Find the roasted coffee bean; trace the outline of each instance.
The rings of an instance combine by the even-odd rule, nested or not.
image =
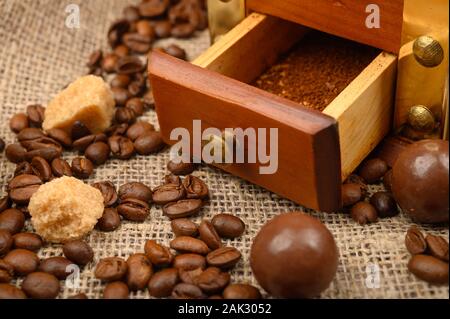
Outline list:
[[[407,231],[405,238],[405,245],[408,251],[413,255],[417,254],[421,254],[425,252],[427,248],[427,244],[423,235],[417,227],[413,226]]]
[[[172,298],[177,299],[200,299],[205,297],[201,289],[195,285],[186,283],[178,283],[173,289],[172,294]]]
[[[68,162],[65,160],[61,158],[55,158],[51,163],[51,167],[53,175],[57,177],[68,176],[73,176],[72,171],[70,166]]]
[[[368,187],[365,180],[361,177],[360,176],[355,174],[350,174],[352,175],[349,175],[345,182],[345,184],[357,184],[361,187],[362,197],[363,198],[365,198],[367,194],[368,190]]]
[[[28,105],[26,109],[26,111],[30,124],[39,127],[41,127],[44,120],[44,117],[45,109],[42,105],[36,104],[34,105]]]
[[[247,284],[229,284],[231,285],[227,286],[223,292],[223,295],[224,299],[262,299],[261,294],[259,290],[255,287],[251,285]]]
[[[15,286],[7,283],[0,283],[0,300],[3,299],[25,299],[27,298],[25,294],[22,290]]]
[[[13,235],[21,231],[24,226],[25,220],[24,214],[19,210],[15,208],[9,208],[0,213],[0,230],[5,230],[9,232]]]
[[[154,30],[155,34],[158,38],[165,38],[170,36],[171,34],[172,24],[169,22],[171,21],[163,20],[161,21],[159,21],[155,22],[154,26]]]
[[[5,197],[0,198],[0,213],[7,209],[11,207],[11,203],[10,199],[8,195],[4,196]]]
[[[4,151],[6,145],[3,139],[1,137],[0,139],[0,153]]]
[[[141,72],[144,70],[145,66],[141,61],[140,57],[134,56],[125,56],[127,57],[120,58],[117,63],[116,68],[116,72],[119,74],[123,74],[128,75],[136,73]]]
[[[230,280],[230,274],[226,272],[222,272],[219,268],[215,267],[209,267],[201,273],[197,278],[196,283],[199,287],[203,291],[208,294],[219,293],[229,284]]]
[[[378,218],[377,213],[377,212],[374,206],[369,203],[365,202],[358,202],[358,203],[354,205],[351,209],[350,213],[354,221],[355,221],[361,225],[366,225],[364,224],[376,222]]]
[[[24,205],[25,206],[17,205],[16,204],[15,208],[22,212],[25,218],[26,219],[32,218],[31,217],[31,216],[28,209],[28,206]]]
[[[148,288],[150,295],[159,298],[166,297],[170,296],[174,288],[179,281],[178,270],[174,268],[168,268],[157,272],[152,276],[148,284]]]
[[[235,238],[240,236],[244,233],[245,229],[245,223],[239,218],[233,215],[229,214],[218,214],[213,217],[211,222],[217,232],[221,237],[228,238]]]
[[[429,253],[433,256],[444,261],[448,262],[449,260],[449,244],[443,237],[439,236],[431,235],[427,235],[425,239],[428,248],[427,248]]]
[[[352,206],[358,202],[363,198],[362,193],[363,195],[362,190],[359,184],[353,183],[347,183],[342,185],[342,203],[344,207]]]
[[[430,283],[437,284],[448,284],[449,276],[449,264],[435,257],[426,255],[419,254],[412,256],[408,264],[409,271],[419,278]]]
[[[8,283],[12,280],[14,275],[14,271],[13,266],[1,259],[0,260],[0,283]]]
[[[11,234],[8,230],[0,228],[0,257],[7,254],[10,250],[13,244],[13,238]]]
[[[175,163],[171,161],[169,161],[167,165],[168,170],[173,174],[176,175],[187,175],[191,174],[194,170],[195,169],[195,165],[192,163]]]
[[[150,213],[150,211],[148,203],[138,199],[132,198],[127,198],[120,203],[117,208],[118,213],[122,216],[127,220],[138,222],[142,222],[146,220]]]
[[[153,38],[155,37],[155,32],[151,24],[148,20],[139,20],[136,24],[136,29],[137,33],[143,36],[145,36]]]
[[[173,256],[169,248],[165,246],[158,244],[156,241],[152,240],[148,240],[145,244],[144,249],[145,253],[148,257],[152,264],[156,266],[166,266],[171,264],[173,260]]]
[[[133,81],[129,84],[128,89],[129,95],[133,97],[140,96],[140,95],[145,87],[143,84],[137,81]],[[137,116],[136,113],[135,115]]]
[[[134,52],[144,54],[151,50],[153,39],[155,39],[151,36],[142,35],[138,33],[128,33],[123,36],[123,41],[126,46],[132,51]]]
[[[170,0],[150,0],[148,1],[144,1],[140,3],[138,7],[139,13],[142,17],[150,18],[159,16],[163,14],[169,8],[170,4]]]
[[[141,253],[130,255],[130,256],[127,260],[128,270],[126,278],[126,282],[130,290],[134,291],[139,290],[143,290],[147,285],[153,273],[152,265],[150,261],[146,255]]]
[[[36,252],[43,246],[43,241],[41,237],[37,234],[33,233],[28,233],[22,232],[24,233],[18,233],[13,236],[13,244],[15,248],[24,249]]]
[[[197,283],[197,278],[202,274],[203,270],[202,268],[196,268],[191,270],[191,269],[178,268],[179,273],[179,277],[182,283],[195,284]]]
[[[29,141],[23,141],[21,142],[22,146],[30,152],[33,151],[45,149],[52,149],[58,153],[60,155],[63,151],[62,147],[58,142],[51,138],[47,137],[43,137],[38,139]],[[27,158],[27,153],[26,156]]]
[[[165,175],[164,179],[164,183],[167,184],[173,184],[180,185],[182,182],[180,177],[172,174],[167,174],[169,175]]]
[[[391,191],[392,189],[392,169],[388,171],[387,171],[385,175],[383,177],[383,184],[387,191]]]
[[[36,128],[24,128],[24,129],[20,131],[17,135],[17,139],[22,143],[23,142],[31,141],[40,139],[41,138],[45,137],[45,136],[44,132],[40,129]]]
[[[114,135],[109,138],[108,141],[109,147],[110,145],[111,152],[113,156],[119,159],[128,159],[130,158],[134,155],[135,151],[134,146],[132,141],[126,137],[120,136],[122,135]]]
[[[241,253],[236,248],[232,247],[221,247],[209,253],[206,257],[207,263],[211,266],[218,267],[222,269],[227,269],[232,267],[239,261],[241,257]]]
[[[115,230],[120,226],[121,222],[120,216],[118,213],[116,208],[105,208],[105,209],[102,216],[98,221],[96,227],[100,230],[106,232],[110,232]]]
[[[381,179],[385,174],[388,170],[388,166],[386,162],[381,159],[376,158],[367,161],[363,164],[359,170],[359,174],[367,183],[371,184],[376,183],[381,180]]]
[[[45,148],[36,149],[25,153],[25,160],[30,161],[35,157],[38,156],[43,158],[49,162],[53,161],[52,160],[61,156],[61,150],[58,149],[53,147],[43,147]]]
[[[107,142],[107,139],[108,140],[106,135],[102,133],[98,133],[100,134],[91,134],[83,137],[74,141],[73,144],[73,149],[78,151],[80,152],[84,152],[87,148],[90,145],[94,143],[101,142]]]
[[[383,192],[378,192],[374,193],[370,199],[370,203],[375,207],[378,216],[382,218],[388,217],[392,217],[398,214],[399,212],[396,201],[391,193],[382,191]]]
[[[15,143],[13,144],[9,144],[5,149],[5,155],[8,160],[13,163],[19,163],[25,161],[27,152],[25,148],[20,145],[20,144]]]
[[[117,68],[118,62],[120,58],[114,53],[110,53],[106,55],[105,55],[101,63],[101,67],[103,71],[107,73],[111,73],[115,72],[116,68]]]
[[[222,246],[222,243],[220,238],[218,234],[213,225],[209,221],[205,220],[203,220],[200,225],[198,229],[199,231],[200,239],[212,250],[218,249],[218,248]]]
[[[171,224],[172,230],[176,236],[190,236],[195,237],[198,233],[198,226],[193,222],[186,218],[179,218],[181,219],[176,219],[171,221]]]
[[[119,187],[119,192],[118,194],[121,201],[130,198],[138,199],[147,203],[151,202],[152,198],[152,192],[150,188],[144,184],[139,182],[130,182],[125,184],[124,184]]]
[[[130,124],[134,122],[136,118],[136,115],[132,109],[124,107],[120,107],[116,108],[115,116],[115,120],[119,123],[125,123]],[[124,105],[126,101],[127,100],[124,100],[124,104],[120,103],[119,105]]]
[[[36,176],[37,176],[44,182],[49,181],[52,177],[52,171],[51,167],[45,159],[41,157],[34,157],[31,162],[31,166]]]
[[[206,244],[206,243],[199,239],[193,237],[185,236],[180,236],[173,239],[170,243],[170,247],[173,249],[178,251],[182,253],[194,253],[204,255],[209,254],[210,250]]]
[[[78,265],[83,266],[87,264],[92,261],[94,257],[94,253],[91,247],[85,242],[81,240],[71,240],[73,241],[66,242],[63,246],[63,252],[66,257],[73,262]]]
[[[72,140],[70,135],[65,131],[61,129],[54,128],[47,131],[48,136],[52,138],[62,145],[66,148],[70,148],[72,144]]]
[[[77,157],[72,160],[72,163],[71,168],[74,175],[78,178],[82,179],[86,179],[92,174],[94,169],[94,165],[89,159],[80,157]]]
[[[25,128],[27,128],[29,125],[29,121],[27,115],[24,113],[17,113],[11,118],[9,124],[11,131],[15,132],[13,133],[18,133]]]
[[[127,100],[131,97],[129,92],[127,88],[117,87],[112,87],[111,90],[113,93],[114,99],[116,103],[117,106],[123,106],[126,104]],[[119,119],[118,123],[123,123],[127,121],[123,121],[121,117],[118,116],[124,116],[121,114],[117,115],[117,109],[116,112],[116,121]]]
[[[139,137],[144,134],[148,132],[153,132],[155,127],[151,124],[147,122],[142,121],[138,121],[129,127],[126,133],[126,136],[133,141],[134,141]]]
[[[92,186],[98,189],[102,194],[104,201],[104,205],[105,207],[109,207],[115,205],[118,200],[118,195],[116,191],[116,189],[113,183],[109,181],[102,181],[104,182],[99,182],[92,184]]]
[[[143,115],[144,111],[144,104],[141,98],[132,98],[128,100],[125,106],[125,107],[133,110],[137,117]],[[145,123],[151,125],[150,123],[144,122],[137,122],[140,123]],[[151,130],[154,130],[154,128],[152,125],[153,129]]]
[[[68,299],[88,299],[87,295],[84,293],[78,293],[80,294],[76,294],[69,297]]]
[[[139,11],[137,7],[133,6],[128,6],[124,8],[123,13],[124,18],[130,23],[138,21],[140,17]]]
[[[101,61],[103,57],[103,52],[100,50],[94,50],[90,55],[86,64],[87,67],[91,69],[100,66]]]
[[[177,201],[182,199],[185,198],[186,194],[184,187],[182,185],[172,184],[164,184],[154,189],[153,194],[153,202],[158,205],[164,205],[168,203]]]
[[[174,26],[171,30],[171,36],[175,37],[176,38],[186,38],[191,37],[196,30],[196,25],[189,23],[185,23],[181,24],[178,24]]]
[[[160,132],[152,131],[150,131],[138,137],[134,142],[134,146],[138,154],[143,155],[147,155],[160,151],[165,145],[162,139]]]
[[[155,105],[153,94],[154,93],[150,90],[146,92],[142,98],[144,103],[145,108],[150,109],[154,109]]]
[[[217,299],[220,300],[225,299],[220,295],[212,295],[208,297],[208,299],[217,300]]]
[[[72,126],[71,129],[71,137],[73,141],[75,141],[81,138],[92,134],[88,127],[82,122],[80,121],[75,121]]]
[[[99,77],[103,77],[103,69],[99,67],[96,67],[89,69],[88,74],[91,74]]]
[[[72,272],[71,268],[73,264],[68,258],[57,256],[59,257],[52,257],[42,260],[38,268],[38,271],[48,273],[54,276],[60,280],[66,279]]]
[[[121,258],[117,257],[107,257],[109,258],[104,258],[100,260],[96,267],[95,272],[95,277],[101,280],[110,282],[120,280],[125,277],[127,272],[128,268],[126,261]]]
[[[34,272],[29,274],[28,274],[22,283],[22,289],[28,297],[35,299],[53,299],[57,297],[59,293],[60,289],[60,284],[58,279],[54,276],[50,274],[43,272]]]
[[[15,177],[10,181],[8,185],[9,191],[9,196],[14,203],[21,205],[27,205],[32,195],[37,191],[39,187],[42,183],[42,180],[38,176],[32,175],[24,174]]]
[[[126,132],[129,126],[127,123],[120,123],[122,124],[117,124],[110,127],[104,132],[109,136],[124,135]]]
[[[172,44],[170,45],[164,49],[166,53],[172,56],[182,60],[186,60],[186,51],[178,46],[174,44]]]
[[[207,186],[202,180],[197,177],[191,175],[187,175],[183,181],[183,185],[186,191],[186,197],[189,199],[203,199],[208,197],[209,193],[209,191]]]
[[[39,259],[35,252],[23,249],[12,249],[3,259],[12,266],[16,275],[22,276],[34,272],[38,268],[39,264]]]
[[[118,45],[122,40],[122,36],[130,29],[130,25],[129,21],[125,20],[118,20],[111,25],[108,31],[108,41],[111,47],[114,47]]]
[[[128,286],[124,283],[120,281],[113,281],[115,282],[111,282],[106,285],[103,294],[103,298],[106,299],[128,299],[129,297],[129,290]]]
[[[163,206],[163,212],[168,218],[173,219],[187,217],[193,215],[199,211],[203,205],[202,200],[198,199],[185,199],[187,200],[182,200],[175,202],[169,203]]]
[[[84,155],[95,165],[100,165],[104,164],[107,160],[109,156],[110,150],[109,145],[103,142],[97,142],[92,144],[91,144],[86,148],[85,153]]]
[[[173,267],[179,269],[189,270],[193,270],[198,268],[203,269],[205,269],[206,265],[206,259],[204,256],[197,254],[193,254],[189,253],[187,254],[183,254],[175,256],[173,263]]]
[[[30,163],[26,162],[22,162],[17,164],[14,173],[14,177],[24,174],[34,175],[35,172],[34,172],[32,167]]]
[[[130,76],[123,74],[118,74],[112,79],[110,83],[111,87],[116,87],[127,88],[131,80]]]

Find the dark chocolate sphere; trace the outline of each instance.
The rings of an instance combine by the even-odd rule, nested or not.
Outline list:
[[[287,298],[308,298],[317,296],[328,287],[335,275],[338,263],[338,251],[333,237],[329,230],[318,220],[303,213],[295,212],[280,215],[274,218],[263,226],[255,238],[251,250],[250,262],[255,277],[261,286],[274,297]]]
[[[405,150],[401,152],[396,161],[393,168],[392,183],[392,191],[397,202],[404,212],[410,215],[413,220],[417,222],[428,223],[435,223],[448,222],[449,218],[449,148],[448,141],[438,140],[422,140],[408,146]]]

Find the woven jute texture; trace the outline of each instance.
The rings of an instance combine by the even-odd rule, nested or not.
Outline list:
[[[335,237],[340,253],[339,267],[335,278],[329,288],[322,294],[321,298],[449,298],[448,286],[433,286],[415,278],[406,268],[410,256],[404,245],[405,232],[412,224],[409,218],[403,215],[385,219],[371,225],[359,226],[348,215],[323,213],[308,210],[248,182],[215,169],[204,166],[194,173],[207,183],[211,192],[211,200],[193,220],[199,222],[201,218],[210,218],[216,214],[225,212],[235,214],[244,220],[247,226],[246,232],[241,238],[227,241],[227,245],[236,246],[243,254],[243,258],[232,272],[232,282],[245,282],[257,285],[249,265],[249,256],[252,240],[263,224],[278,214],[296,210],[305,212],[320,219],[328,227]],[[87,72],[85,65],[89,53],[98,48],[107,49],[106,35],[109,24],[121,15],[123,7],[135,1],[101,0],[1,0],[0,8],[0,135],[8,143],[14,142],[15,136],[9,131],[8,122],[13,113],[24,111],[27,104],[36,103],[46,104],[61,88]],[[144,223],[123,222],[119,229],[111,233],[93,231],[86,239],[95,251],[95,260],[113,255],[127,258],[130,254],[143,251],[143,245],[147,239],[155,239],[167,245],[173,237],[169,221],[162,213],[161,208],[153,206],[148,220]],[[139,156],[127,161],[111,160],[96,170],[94,175],[87,182],[110,180],[118,187],[125,182],[136,181],[143,182],[153,188],[160,185],[166,172],[166,164],[169,158],[169,151],[150,156]],[[92,275],[96,261],[81,269],[79,287],[68,287],[62,283],[61,299],[79,292],[84,292],[91,298],[101,298],[104,285]],[[190,60],[206,49],[209,44],[209,37],[206,30],[187,40],[167,39],[156,44],[160,45],[175,42],[187,50]],[[7,181],[12,177],[15,166],[0,154],[1,197],[5,194]],[[74,3],[80,6],[80,29],[66,28],[66,6]],[[41,258],[63,255],[59,245],[47,246],[38,253]],[[448,236],[448,228],[427,227],[419,226],[423,231]],[[371,284],[370,275],[371,269],[380,276],[379,286]],[[154,111],[149,111],[145,117],[156,126],[158,120]],[[149,298],[148,291],[131,293],[131,298]],[[70,160],[74,154],[66,153],[64,157]],[[372,192],[382,187],[371,187]],[[29,224],[27,230],[32,230]]]

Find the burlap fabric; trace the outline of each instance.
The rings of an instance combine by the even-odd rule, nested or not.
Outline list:
[[[234,214],[245,220],[248,229],[241,238],[226,242],[241,250],[244,256],[232,273],[232,281],[256,284],[249,265],[249,254],[252,240],[262,225],[276,215],[295,210],[304,211],[322,220],[334,235],[340,251],[340,260],[337,275],[330,287],[322,294],[322,298],[449,298],[448,286],[433,286],[417,279],[407,271],[407,263],[410,257],[404,245],[405,232],[413,223],[404,215],[382,220],[374,224],[361,227],[345,215],[314,212],[240,179],[212,168],[204,167],[194,173],[206,181],[211,191],[211,200],[194,220],[198,221],[202,218],[211,218],[215,213],[226,212]],[[104,0],[1,0],[0,6],[0,135],[8,144],[16,139],[7,126],[9,119],[16,112],[24,111],[28,103],[45,103],[64,86],[86,72],[85,63],[90,52],[99,48],[107,49],[106,35],[109,24],[121,14],[122,8],[131,1]],[[155,239],[167,245],[173,236],[168,219],[163,216],[160,207],[151,207],[151,217],[144,223],[123,222],[117,231],[109,233],[95,231],[86,239],[95,251],[95,259],[114,255],[126,258],[131,253],[143,251],[144,242],[148,239]],[[169,157],[168,150],[159,154],[145,157],[139,156],[127,161],[110,160],[97,170],[89,182],[110,180],[117,186],[129,181],[141,181],[152,187],[159,185],[167,172],[165,166]],[[93,277],[95,262],[82,269],[79,288],[65,288],[59,297],[66,297],[79,292],[84,292],[91,298],[101,298],[104,285]],[[163,40],[158,45],[175,42],[187,50],[189,58],[193,58],[208,47],[210,39],[206,31],[189,40]],[[80,6],[81,24],[79,29],[70,29],[65,26],[66,6],[72,2]],[[0,154],[1,197],[5,193],[6,181],[10,179],[15,167]],[[368,272],[371,264],[378,266],[380,279],[379,288],[368,283]],[[54,245],[45,247],[38,255],[42,258],[62,255],[61,247]],[[418,226],[427,232],[448,236],[448,229]],[[153,124],[157,124],[156,114],[152,110],[145,115]],[[131,298],[149,298],[148,291],[131,294]],[[64,154],[65,158],[71,159],[72,154]]]

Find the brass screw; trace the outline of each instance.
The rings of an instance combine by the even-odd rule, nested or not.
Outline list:
[[[434,67],[439,65],[443,61],[444,57],[444,52],[442,47],[438,41],[434,39],[430,36],[420,36],[414,41],[413,48],[413,53],[415,58],[421,66],[430,67]]]
[[[411,107],[408,113],[408,124],[415,130],[426,132],[431,132],[435,127],[435,118],[433,114],[430,109],[425,106],[421,105],[417,105],[412,107]]]

